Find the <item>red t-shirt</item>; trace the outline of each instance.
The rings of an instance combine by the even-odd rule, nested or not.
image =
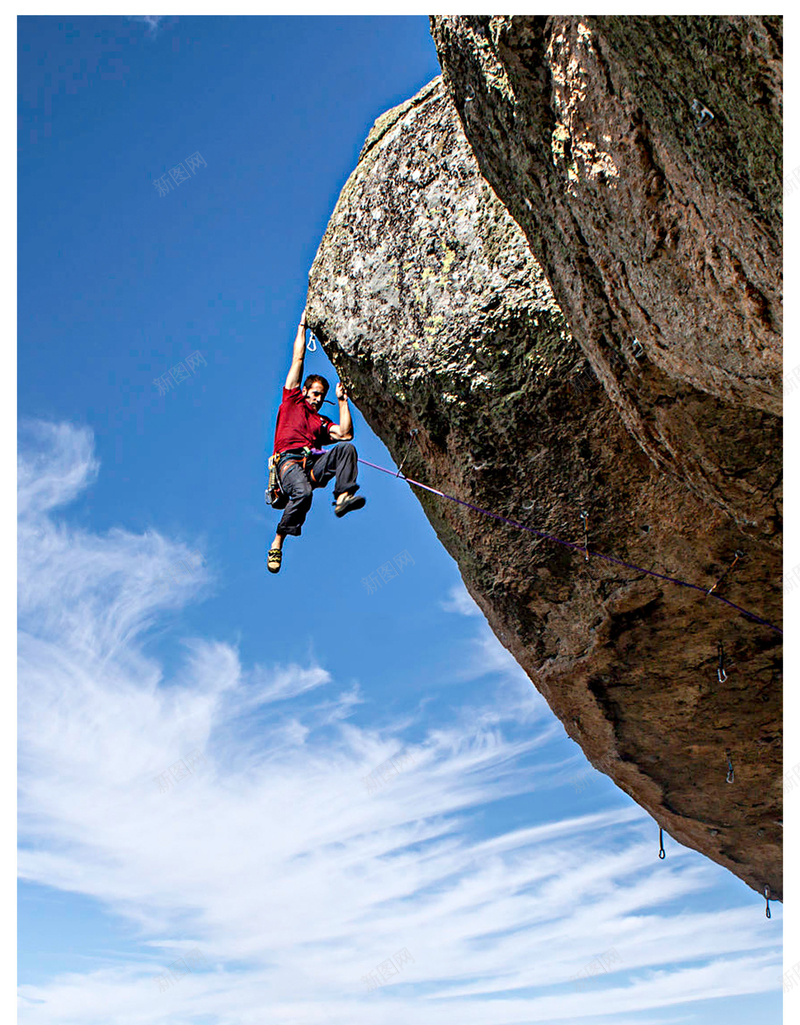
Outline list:
[[[291,389],[283,388],[283,397],[278,414],[275,434],[274,453],[297,450],[305,447],[316,448],[333,443],[328,429],[334,425],[330,419],[313,411],[302,396],[301,387]]]

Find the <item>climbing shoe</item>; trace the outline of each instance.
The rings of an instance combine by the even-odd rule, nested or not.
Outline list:
[[[267,568],[272,573],[278,573],[281,567],[282,553],[281,549],[276,548],[268,550],[267,563]]]
[[[357,495],[351,495],[336,503],[335,508],[335,516],[340,517],[351,511],[361,508],[365,505],[366,500],[363,496]]]

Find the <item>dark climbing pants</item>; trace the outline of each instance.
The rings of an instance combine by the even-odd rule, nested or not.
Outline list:
[[[305,471],[297,461],[288,461],[286,466],[279,466],[280,485],[289,498],[277,528],[277,534],[299,536],[312,502],[312,491],[317,488],[324,488],[335,475],[334,497],[343,492],[354,492],[358,490],[357,477],[357,453],[354,445],[344,441],[326,452],[308,457]]]

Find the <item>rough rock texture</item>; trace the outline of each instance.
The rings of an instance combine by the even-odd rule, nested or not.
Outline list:
[[[720,593],[774,621],[780,614],[780,556],[773,537],[762,538],[751,524],[747,538],[726,503],[709,501],[676,473],[663,473],[586,362],[584,342],[574,340],[522,232],[482,177],[453,105],[437,79],[413,99],[378,119],[338,202],[310,274],[309,321],[366,419],[399,461],[408,450],[405,473],[461,498],[570,541],[583,542],[582,511],[588,512],[589,548],[710,587],[742,547],[747,553],[719,587]],[[477,515],[462,507],[420,492],[422,506],[499,638],[512,652],[585,753],[681,842],[702,851],[757,888],[780,895],[780,636],[695,592],[604,562]],[[643,358],[624,370],[625,388],[665,373]],[[698,409],[707,400],[728,411],[732,423],[757,413],[697,391]],[[673,392],[684,410],[695,389],[679,380]],[[704,449],[708,478],[728,472]],[[717,680],[718,642],[724,645],[727,681]],[[735,784],[725,783],[729,755],[735,767]],[[419,430],[408,451],[410,429]]]
[[[761,536],[779,530],[772,487],[779,472],[781,383],[781,81],[779,17],[466,17],[434,17],[432,27],[446,82],[483,173],[524,230],[583,349],[628,426],[651,457]],[[693,107],[695,101],[714,115],[703,124]]]

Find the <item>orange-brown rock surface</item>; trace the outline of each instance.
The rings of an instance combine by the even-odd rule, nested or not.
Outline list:
[[[781,132],[780,17],[483,17],[433,18],[433,33],[449,90],[483,173],[523,229],[580,344],[628,427],[655,462],[677,473],[707,500],[720,504],[743,525],[769,534],[773,523],[771,480],[780,435],[774,416],[781,411]]]
[[[310,275],[309,321],[361,410],[399,462],[417,429],[404,472],[448,493],[574,543],[584,541],[582,511],[588,514],[589,549],[709,588],[743,552],[715,592],[773,622],[780,623],[780,437],[776,415],[779,348],[774,190],[760,149],[750,163],[764,183],[736,207],[719,169],[681,171],[680,193],[688,207],[670,238],[660,235],[662,214],[644,201],[660,150],[676,146],[644,100],[661,90],[658,111],[668,107],[670,59],[639,101],[623,87],[626,61],[585,18],[434,18],[434,34],[447,76],[377,121],[334,211]],[[419,501],[491,624],[586,754],[681,842],[725,865],[756,889],[781,895],[781,635],[702,594],[552,543],[421,492]],[[773,101],[780,65],[763,57],[775,37],[749,31],[749,19],[726,19],[764,82],[764,122],[778,117]],[[553,143],[556,122],[569,129],[563,152]],[[603,102],[625,107],[611,116],[602,134]],[[678,40],[687,19],[632,19],[675,24]],[[764,298],[755,315],[745,281]],[[650,162],[635,159],[645,132]],[[691,230],[704,236],[700,252],[685,235]],[[724,651],[724,679],[717,675],[720,643]],[[671,294],[679,277],[688,291]],[[684,60],[697,63],[692,43]]]

